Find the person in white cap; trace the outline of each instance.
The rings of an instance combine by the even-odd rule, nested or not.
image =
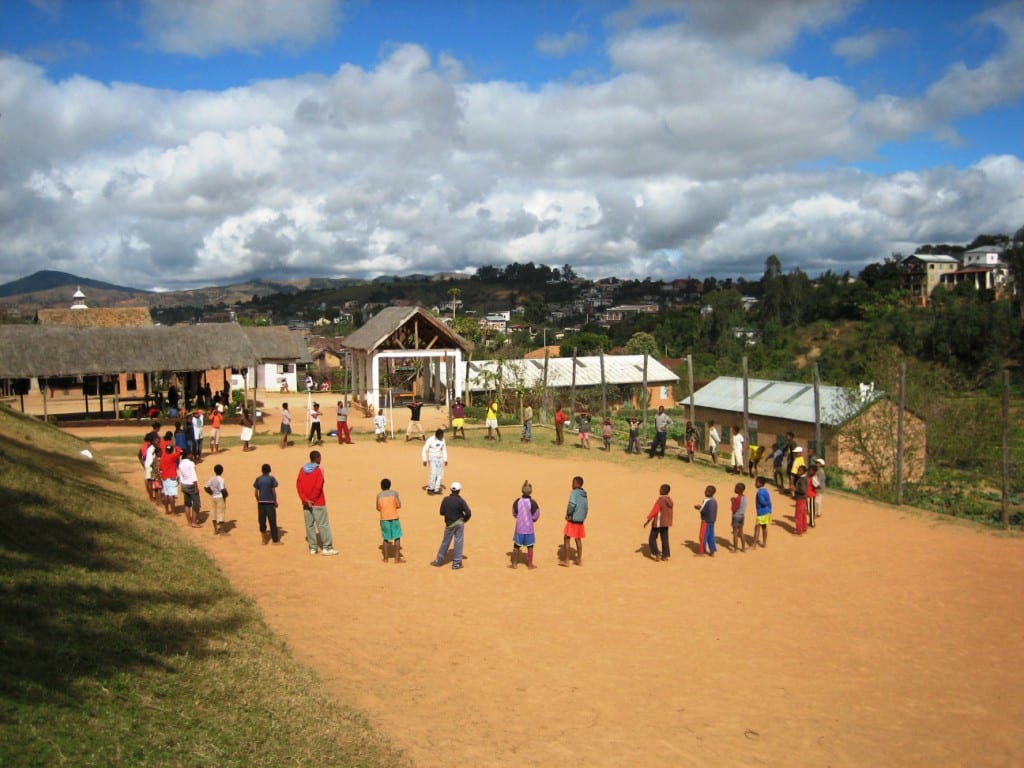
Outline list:
[[[441,567],[445,562],[449,546],[454,538],[454,551],[452,563],[452,570],[463,569],[464,524],[470,520],[472,514],[469,506],[460,495],[462,488],[461,483],[456,481],[450,485],[450,494],[443,499],[440,506],[440,514],[444,519],[446,525],[441,544],[436,557],[430,564],[436,567]]]
[[[800,468],[804,467],[806,472],[805,461],[803,451],[803,447],[798,445],[794,445],[791,450],[792,462],[790,469],[790,485],[791,493],[795,492],[795,486],[799,473]]]

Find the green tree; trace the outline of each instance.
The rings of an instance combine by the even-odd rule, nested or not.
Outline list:
[[[628,354],[641,354],[658,355],[658,347],[656,339],[652,334],[645,332],[636,332],[629,340],[624,347],[624,351]]]

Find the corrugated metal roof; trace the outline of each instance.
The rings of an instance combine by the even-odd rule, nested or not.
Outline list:
[[[814,423],[814,393],[812,384],[750,378],[748,382],[748,412],[754,416],[774,417],[802,423]],[[743,378],[722,376],[715,379],[694,393],[694,403],[696,407],[739,413],[743,413]],[[821,420],[823,424],[834,426],[842,423],[852,415],[851,406],[857,403],[859,396],[856,392],[842,387],[821,385],[819,389]],[[879,396],[872,391],[864,402],[871,402]],[[679,403],[686,406],[690,403],[688,398]]]
[[[505,387],[520,384],[530,388],[544,385],[544,359],[516,359],[511,360],[490,360],[472,361],[469,365],[469,382],[468,387],[470,391],[484,391],[492,387],[494,378],[500,368]],[[605,382],[610,385],[643,383],[643,355],[605,355],[604,360],[604,370]],[[601,385],[601,356],[584,356],[576,358],[576,387],[597,386]],[[548,358],[548,387],[567,388],[573,384],[573,358],[553,358]],[[679,378],[672,371],[652,357],[648,357],[647,381],[650,386],[676,382]]]

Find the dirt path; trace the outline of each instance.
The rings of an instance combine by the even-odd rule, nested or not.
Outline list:
[[[563,460],[488,451],[479,437],[452,445],[446,481],[460,480],[475,515],[467,527],[467,567],[461,572],[428,567],[442,534],[437,497],[426,496],[418,442],[375,445],[360,421],[354,446],[324,445],[329,510],[340,558],[310,557],[304,542],[301,512],[292,489],[306,449],[265,446],[244,454],[229,429],[228,450],[219,455],[231,493],[228,516],[238,524],[228,535],[214,537],[209,526],[181,531],[212,554],[237,587],[253,597],[272,627],[339,697],[359,707],[420,765],[832,765],[1017,765],[1024,745],[1024,610],[1024,540],[913,512],[830,495],[821,524],[802,539],[790,535],[792,503],[778,495],[768,549],[701,558],[687,547],[697,536],[696,503],[710,480],[725,503],[736,478],[709,467],[639,457],[623,466],[566,446]],[[536,571],[507,569],[512,531],[511,503],[528,477],[542,510]],[[571,475],[583,474],[592,504],[583,567],[559,568],[556,560]],[[381,564],[374,496],[384,474],[402,495],[407,565]],[[262,546],[249,490],[262,462],[270,462],[282,486],[284,547]],[[656,564],[643,556],[644,518],[662,482],[670,482],[677,509],[672,562]],[[720,515],[719,541],[728,538],[728,515]],[[215,462],[209,457],[199,468],[205,482]],[[138,470],[125,465],[139,493]]]

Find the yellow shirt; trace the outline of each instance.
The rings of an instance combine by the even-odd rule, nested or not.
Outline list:
[[[497,419],[498,411],[498,407],[496,402],[492,402],[487,409],[486,415],[486,419]]]

